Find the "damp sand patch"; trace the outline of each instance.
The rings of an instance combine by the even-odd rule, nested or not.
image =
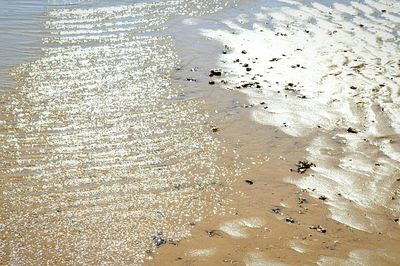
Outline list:
[[[326,201],[334,219],[358,229],[370,232],[378,232],[392,224],[400,210],[398,202],[399,184],[396,177],[400,175],[400,124],[398,118],[400,114],[400,50],[398,34],[400,6],[397,1],[387,1],[383,4],[373,0],[364,2],[334,3],[330,6],[315,2],[307,4],[294,1],[278,6],[261,6],[253,16],[249,15],[223,21],[224,28],[217,30],[203,30],[204,35],[230,48],[228,52],[221,55],[220,67],[226,84],[221,85],[227,89],[243,91],[248,97],[253,119],[257,122],[274,127],[291,136],[314,138],[307,149],[308,159],[317,165],[310,175],[292,175],[286,179],[304,189],[313,189],[316,198],[323,194],[331,200]],[[246,22],[240,18],[247,17]]]

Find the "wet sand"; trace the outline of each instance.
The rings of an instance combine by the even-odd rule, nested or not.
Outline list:
[[[255,265],[305,265],[317,263],[321,265],[396,265],[400,260],[398,212],[398,168],[397,93],[396,42],[389,43],[397,33],[395,25],[397,16],[375,1],[368,1],[368,6],[353,2],[352,6],[364,12],[364,20],[346,24],[348,7],[338,4],[327,10],[324,5],[302,6],[296,1],[272,1],[274,6],[264,9],[263,2],[242,1],[237,7],[211,16],[206,2],[200,14],[189,16],[179,11],[193,6],[191,2],[181,6],[174,2],[155,5],[131,5],[109,8],[53,10],[47,14],[46,26],[51,34],[44,40],[49,46],[37,60],[21,66],[16,76],[17,87],[0,98],[5,104],[2,108],[2,202],[5,207],[1,214],[1,264],[39,264],[44,262],[56,264],[135,264],[168,265],[217,265],[222,264]],[[355,49],[347,60],[357,59],[358,54],[371,68],[351,64],[336,50],[310,44],[309,56],[289,54],[302,39],[317,44],[335,32],[330,27],[339,21],[347,26],[339,39],[361,41],[366,32],[348,33],[355,23],[378,29],[380,35],[368,50],[382,50],[380,56],[385,60],[378,62],[366,52]],[[320,98],[319,75],[328,69],[333,71],[329,80],[340,87],[333,100],[328,94]],[[297,172],[296,162],[308,160],[316,165],[302,173]],[[379,127],[366,122],[381,107],[389,113],[377,116]],[[388,93],[375,93],[374,89],[382,80]],[[222,77],[208,77],[210,69],[222,69]],[[182,15],[170,20],[165,9]],[[367,78],[378,70],[381,76],[370,82]],[[368,138],[368,148],[358,146],[363,138]],[[316,34],[302,33],[306,24]],[[272,46],[265,50],[259,50],[266,40]],[[350,42],[340,47],[342,52],[355,44]],[[379,20],[372,8],[384,13]],[[265,26],[270,20],[273,16],[273,29]],[[357,90],[362,92],[362,101],[355,96]],[[311,77],[306,84],[300,84],[306,76]],[[318,23],[308,20],[313,16],[319,19]],[[267,69],[275,62],[281,67]],[[350,69],[357,75],[348,77]],[[276,52],[288,60],[277,58]],[[348,107],[354,104],[363,110]],[[345,159],[355,160],[350,165]]]
[[[398,4],[391,0],[384,4],[375,1],[336,3],[332,5],[315,3],[304,5],[296,1],[281,1],[281,5],[251,10],[248,14],[239,9],[234,18],[225,17],[219,25],[202,31],[206,37],[219,41],[219,46],[209,46],[218,63],[208,65],[208,69],[222,69],[222,76],[208,79],[216,82],[210,87],[204,79],[202,86],[213,92],[204,98],[215,109],[221,108],[221,102],[214,99],[231,99],[236,97],[239,103],[238,112],[218,120],[219,136],[233,156],[223,157],[227,162],[237,155],[247,168],[233,184],[233,192],[224,196],[230,198],[235,214],[210,217],[193,227],[192,236],[172,245],[168,244],[158,249],[147,263],[151,265],[212,265],[227,264],[250,265],[306,265],[310,264],[329,265],[397,265],[400,260],[398,211],[399,165],[397,104],[399,79],[397,16],[389,10],[397,10]],[[302,174],[295,171],[298,161],[309,161],[316,164]],[[205,63],[203,70],[205,77],[207,67]],[[221,93],[221,87],[228,90]]]

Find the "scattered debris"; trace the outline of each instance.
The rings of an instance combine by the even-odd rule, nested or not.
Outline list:
[[[358,88],[354,86],[350,86],[350,89],[355,90]]]
[[[310,167],[315,167],[317,166],[313,163],[306,161],[299,161],[297,165],[296,163],[297,168],[297,172],[302,174],[303,173],[307,171],[305,170],[312,168]]]
[[[246,69],[247,73],[248,72],[252,70],[252,68],[248,67]]]
[[[347,132],[356,134],[357,133],[359,132],[357,130],[352,128],[353,127],[349,127],[347,130]]]
[[[288,223],[295,223],[295,220],[293,218],[289,217],[288,217],[284,220]]]
[[[271,211],[277,214],[279,214],[281,212],[281,208],[279,207],[274,207],[270,210],[273,210]]]
[[[160,247],[161,245],[166,244],[166,240],[162,237],[162,233],[157,233],[157,235],[155,235],[152,237],[153,241],[156,246],[156,247]]]
[[[327,231],[327,229],[319,225],[318,226],[312,225],[313,226],[309,226],[309,229],[317,230],[317,232],[324,233],[328,232]]]
[[[211,237],[220,236],[220,237],[222,236],[222,232],[218,230],[206,230],[206,232],[210,238]]]
[[[192,68],[189,70],[192,72],[194,72],[198,71],[199,68],[197,67]]]
[[[241,54],[242,53],[243,54],[247,54],[247,51],[246,50],[242,50]]]
[[[324,201],[328,199],[327,198],[326,196],[319,196],[318,200],[319,199]]]
[[[308,200],[306,198],[300,197],[298,199],[298,204],[308,203]]]
[[[221,76],[222,75],[222,71],[220,70],[210,70],[210,74],[209,75],[210,77],[217,76]]]
[[[217,127],[213,127],[212,130],[212,132],[218,132],[219,130],[219,128]]]
[[[187,81],[192,82],[197,82],[197,79],[193,78],[186,78]]]
[[[254,183],[254,181],[247,179],[246,178],[245,182],[250,185],[253,185]]]
[[[214,85],[215,83],[215,81],[209,81],[210,86],[211,85]]]
[[[182,188],[183,186],[180,184],[174,184],[173,187],[178,190]]]

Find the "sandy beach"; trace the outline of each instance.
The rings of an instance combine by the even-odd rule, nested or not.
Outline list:
[[[400,239],[399,230],[399,130],[399,20],[400,4],[395,1],[379,1],[325,3],[292,1],[279,1],[249,7],[250,12],[238,11],[235,18],[227,17],[212,29],[200,29],[203,36],[220,43],[219,63],[215,67],[223,73],[220,77],[210,79],[228,91],[244,93],[248,102],[244,103],[240,119],[231,118],[220,133],[232,142],[236,141],[248,144],[237,154],[246,155],[253,167],[238,180],[233,189],[244,194],[234,201],[235,215],[218,219],[212,218],[206,220],[194,231],[193,236],[177,246],[161,249],[151,265],[156,265],[166,261],[183,265],[237,264],[242,265],[303,265],[316,263],[320,265],[396,265],[400,260],[397,244]],[[299,168],[300,161],[310,163],[310,169],[304,170]],[[278,143],[269,141],[263,143],[261,139],[279,139]],[[265,126],[258,129],[251,121]],[[245,183],[250,179],[254,184]],[[232,136],[232,131],[240,134]]]
[[[4,64],[0,66],[1,80],[0,136],[1,162],[0,265],[7,265],[324,265],[398,265],[400,261],[400,4],[397,0],[333,1],[148,1],[138,2],[122,1],[63,1],[34,7],[31,15],[18,2],[6,7],[16,11],[22,22],[16,26],[0,25],[4,36]],[[6,22],[11,15],[10,11],[0,15]]]

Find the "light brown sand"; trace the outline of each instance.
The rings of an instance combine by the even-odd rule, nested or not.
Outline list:
[[[238,113],[225,117],[218,122],[218,138],[224,141],[229,151],[223,156],[224,160],[223,164],[228,164],[234,160],[235,154],[239,154],[239,160],[249,169],[233,183],[233,192],[224,196],[232,200],[231,208],[235,210],[233,214],[212,216],[193,226],[192,236],[177,242],[172,242],[162,246],[153,254],[149,254],[148,265],[218,265],[222,264],[253,265],[278,265],[282,263],[292,265],[304,265],[316,263],[324,265],[353,265],[357,263],[369,265],[396,265],[400,260],[400,249],[398,245],[400,238],[399,224],[393,223],[384,232],[368,233],[354,229],[329,218],[329,211],[326,204],[329,200],[323,201],[309,196],[308,191],[282,181],[299,160],[303,160],[305,155],[305,147],[309,140],[290,137],[271,127],[260,125],[250,120],[250,110],[246,108],[236,108]],[[242,104],[246,102],[242,96],[207,85],[210,91],[206,98],[211,105],[218,106],[219,110],[224,110],[223,106],[235,99]],[[319,225],[327,229],[326,233],[318,232],[308,227]],[[279,215],[270,210],[278,205],[282,210]],[[286,218],[293,218],[295,223],[286,222]],[[296,178],[304,178],[305,174],[296,174]],[[255,183],[251,185],[244,180],[250,180]],[[301,198],[307,199],[305,203],[300,203]],[[313,173],[311,168],[306,174]]]
[[[291,134],[289,127],[293,124],[302,127],[304,120],[294,121],[285,131],[280,122],[278,127],[267,126],[277,122],[287,121],[277,119],[263,126],[252,121],[255,111],[264,112],[261,100],[276,108],[269,111],[284,116],[290,113],[293,117],[309,116],[314,118],[316,124],[309,128],[314,132],[321,121],[331,125],[333,119],[319,118],[318,114],[312,115],[319,109],[310,107],[311,113],[303,112],[301,108],[294,108],[298,98],[295,94],[292,102],[280,101],[271,93],[257,99],[259,91],[253,87],[249,96],[251,103],[258,106],[251,108],[242,108],[249,102],[237,92],[221,90],[217,85],[209,86],[203,76],[202,85],[208,93],[205,97],[211,110],[216,109],[222,118],[215,123],[221,129],[217,134],[228,151],[222,157],[222,165],[238,160],[243,163],[243,168],[247,169],[232,185],[232,193],[223,195],[233,203],[225,209],[234,208],[234,213],[227,215],[214,215],[193,226],[191,237],[160,247],[146,264],[153,265],[222,265],[226,264],[249,265],[308,265],[312,264],[327,265],[400,265],[400,225],[394,219],[397,198],[390,199],[390,204],[375,205],[357,209],[342,207],[349,205],[358,205],[358,201],[351,194],[364,195],[367,203],[381,196],[366,191],[380,180],[384,183],[382,188],[394,180],[393,176],[380,178],[386,172],[382,170],[372,171],[356,181],[349,172],[341,176],[343,183],[326,187],[317,187],[318,184],[324,184],[322,176],[310,169],[304,174],[290,172],[298,161],[310,158],[306,151],[316,134]],[[233,23],[226,23],[230,30],[211,30],[209,36],[233,48],[227,55],[223,55],[217,64],[227,72],[221,77],[229,82],[221,87],[233,88],[242,82],[250,82],[259,80],[252,78],[258,73],[265,74],[265,79],[270,80],[274,73],[265,72],[270,63],[267,52],[281,52],[281,45],[257,47],[252,30],[241,29],[239,19]],[[342,159],[340,153],[335,153],[342,143],[336,139],[327,152],[336,165]],[[378,228],[375,230],[358,230],[351,226],[353,220],[371,221],[362,228]],[[293,78],[291,65],[296,64],[289,59],[287,68],[276,78]],[[248,74],[242,66],[232,63],[235,58],[240,58],[240,62],[249,63],[253,69]],[[381,154],[366,151],[368,165],[378,160]],[[327,174],[333,183],[339,179],[338,172],[332,171]],[[334,196],[321,200],[314,195],[323,194],[324,189]],[[291,184],[315,184],[313,187],[302,186],[304,190],[287,183],[289,175]],[[261,64],[258,72],[256,62],[251,61],[255,58],[265,59],[266,65]],[[338,213],[345,213],[340,221],[334,220],[333,209]],[[290,9],[287,15],[297,22],[295,10]],[[320,226],[326,229],[325,234],[309,227]],[[278,215],[270,210],[278,205],[282,209]],[[238,42],[227,42],[230,36],[241,38]],[[264,33],[254,33],[264,41],[266,29],[262,28]],[[208,50],[222,51],[223,47],[207,47]],[[353,166],[361,168],[366,164],[355,161]],[[236,66],[238,76],[228,77]],[[382,225],[378,227],[373,227],[377,217]],[[233,101],[238,101],[241,108],[234,108]],[[343,9],[342,5],[336,3],[335,7],[338,11]],[[350,47],[354,38],[346,37]],[[313,183],[304,181],[308,178],[317,180]],[[342,190],[347,190],[351,195],[346,197]],[[353,147],[350,151],[356,154],[359,150]],[[285,218],[291,218],[295,223],[288,223]],[[356,18],[350,23],[357,23],[361,16]],[[275,23],[281,19],[278,11]],[[306,46],[312,50],[312,40]],[[384,137],[398,138],[385,133]],[[375,191],[381,191],[381,186],[377,185]],[[278,37],[271,33],[273,42]],[[383,22],[387,26],[393,26],[393,23]],[[352,2],[354,6],[361,8],[358,3]],[[241,49],[246,49],[248,53],[242,54]],[[380,12],[386,8],[375,7]],[[245,180],[254,181],[251,186]],[[392,127],[386,125],[384,132]],[[315,74],[320,64],[316,63]],[[366,1],[371,5],[377,1]],[[396,182],[391,188],[399,187]],[[364,36],[362,31],[356,36]],[[324,44],[322,40],[314,44]],[[326,56],[334,56],[334,51]],[[294,35],[302,30],[296,29]],[[284,29],[289,26],[282,23]],[[223,110],[235,110],[230,113]],[[337,133],[333,128],[329,132]],[[385,201],[389,194],[384,194]],[[311,85],[305,88],[314,89]],[[362,177],[364,172],[357,173]],[[246,32],[241,35],[236,32]],[[398,98],[395,92],[393,98]],[[376,74],[379,79],[383,76]],[[326,16],[331,19],[332,14]],[[303,58],[306,62],[310,58]]]

